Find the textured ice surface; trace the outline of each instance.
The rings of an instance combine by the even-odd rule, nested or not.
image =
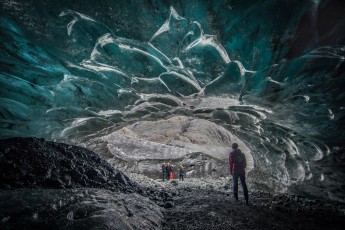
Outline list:
[[[108,141],[107,145],[111,153],[120,158],[125,160],[129,159],[138,160],[143,160],[147,159],[164,161],[166,159],[172,159],[181,158],[187,155],[192,153],[193,151],[183,148],[172,146],[167,146],[163,144],[156,143],[148,141],[138,138],[128,136],[117,133],[113,133],[107,136],[106,136],[104,141]],[[159,165],[156,166],[159,168]]]

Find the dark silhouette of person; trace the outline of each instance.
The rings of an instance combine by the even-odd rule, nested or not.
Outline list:
[[[238,200],[238,178],[240,178],[241,183],[243,190],[246,203],[247,205],[248,203],[248,191],[245,179],[245,170],[247,163],[246,165],[246,160],[245,156],[238,147],[238,143],[233,143],[232,146],[232,150],[229,154],[229,161],[230,173],[233,177],[233,194],[236,200]]]
[[[170,173],[171,171],[170,175],[170,179],[174,179],[175,172],[175,168],[174,164],[171,164],[171,168]]]
[[[166,163],[164,162],[161,167],[162,167],[162,177],[163,181],[165,181],[166,175]]]
[[[179,180],[183,180],[182,181],[184,180],[185,170],[184,166],[182,165],[180,165],[179,168]]]
[[[166,166],[166,179],[169,180],[170,180],[171,166],[169,162]]]

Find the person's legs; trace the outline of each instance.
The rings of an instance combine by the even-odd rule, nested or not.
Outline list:
[[[235,173],[233,176],[233,194],[236,200],[238,200],[238,177],[239,175]]]
[[[245,174],[240,174],[239,177],[240,175],[240,179],[244,194],[244,196],[247,204],[248,202],[248,191],[247,186],[245,180]]]
[[[166,173],[164,172],[162,172],[162,177],[163,181],[165,181]]]

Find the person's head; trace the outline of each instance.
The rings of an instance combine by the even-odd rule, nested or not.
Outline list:
[[[238,148],[238,144],[237,143],[233,143],[232,146],[233,149],[237,149]]]

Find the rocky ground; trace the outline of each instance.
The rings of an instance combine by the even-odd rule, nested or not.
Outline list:
[[[299,198],[292,197],[285,195],[273,195],[257,192],[251,193],[251,204],[247,205],[242,201],[237,201],[227,194],[219,191],[208,189],[190,189],[181,191],[175,200],[175,207],[163,210],[163,214],[165,218],[163,224],[163,229],[343,229],[345,224],[344,213],[341,213],[338,207],[320,202],[316,201],[311,201]]]
[[[109,164],[94,153],[84,148],[32,138],[14,138],[0,141],[0,229],[183,229],[342,229],[345,224],[345,205],[341,203],[334,203],[318,200],[307,199],[296,195],[276,194],[253,190],[250,186],[250,204],[246,206],[241,195],[239,201],[234,200],[230,192],[230,177],[208,178],[192,178],[188,177],[183,181],[176,180],[164,181],[160,179],[151,179],[141,174],[131,173],[123,173]]]
[[[258,191],[250,191],[250,204],[246,205],[241,194],[239,202],[235,200],[230,192],[229,177],[220,178],[216,180],[210,179],[187,178],[183,181],[175,180],[167,181],[155,180],[147,178],[141,175],[130,174],[129,177],[134,178],[140,183],[147,184],[161,190],[169,190],[176,194],[173,198],[174,207],[162,209],[164,217],[163,225],[163,229],[342,229],[345,225],[345,204],[333,203],[324,201],[309,199],[294,195],[282,194],[274,194]]]

